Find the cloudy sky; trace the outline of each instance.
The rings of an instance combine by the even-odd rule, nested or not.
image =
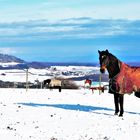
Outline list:
[[[102,50],[107,49],[114,54],[123,61],[127,62],[130,61],[140,61],[140,0],[69,0],[22,0],[0,0],[0,53],[4,53],[17,56],[27,61],[38,61],[61,62],[98,62],[98,50]]]

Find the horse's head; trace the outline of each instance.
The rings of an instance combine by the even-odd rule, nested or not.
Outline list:
[[[107,50],[103,51],[99,51],[98,49],[99,56],[100,66],[100,71],[101,73],[105,73],[105,71],[107,67],[109,64],[109,51]]]
[[[43,81],[43,86],[49,85],[51,81],[51,79],[47,79]]]

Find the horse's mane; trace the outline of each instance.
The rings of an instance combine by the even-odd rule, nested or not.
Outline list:
[[[117,58],[117,57],[110,53],[108,53],[108,56],[110,60],[112,63],[110,64],[114,64],[115,62],[115,65],[117,61],[117,64],[122,62]]]
[[[108,53],[109,61],[108,69],[109,75],[110,78],[114,77],[116,75],[120,72],[120,64],[122,63],[117,57],[110,53]]]
[[[114,58],[112,59],[116,59],[121,62],[117,57],[110,53],[108,53],[108,56]]]

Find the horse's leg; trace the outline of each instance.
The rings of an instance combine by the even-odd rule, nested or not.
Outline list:
[[[117,115],[119,111],[119,97],[118,93],[114,93],[114,98],[115,110],[115,114],[113,115]]]
[[[59,92],[61,92],[61,86],[59,86]]]
[[[119,115],[120,117],[123,116],[124,109],[123,108],[124,96],[125,95],[119,95],[119,99],[120,109],[120,114]]]
[[[50,87],[50,91],[52,91],[53,87],[50,86],[49,89]]]

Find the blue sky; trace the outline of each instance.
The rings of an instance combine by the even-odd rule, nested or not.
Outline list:
[[[69,1],[65,0],[26,0],[22,1],[16,0],[0,0],[0,53],[4,53],[16,56],[27,61],[71,62],[98,62],[98,50],[102,50],[107,49],[114,54],[123,61],[127,62],[130,61],[140,61],[140,4],[140,0],[77,0],[73,0]]]

